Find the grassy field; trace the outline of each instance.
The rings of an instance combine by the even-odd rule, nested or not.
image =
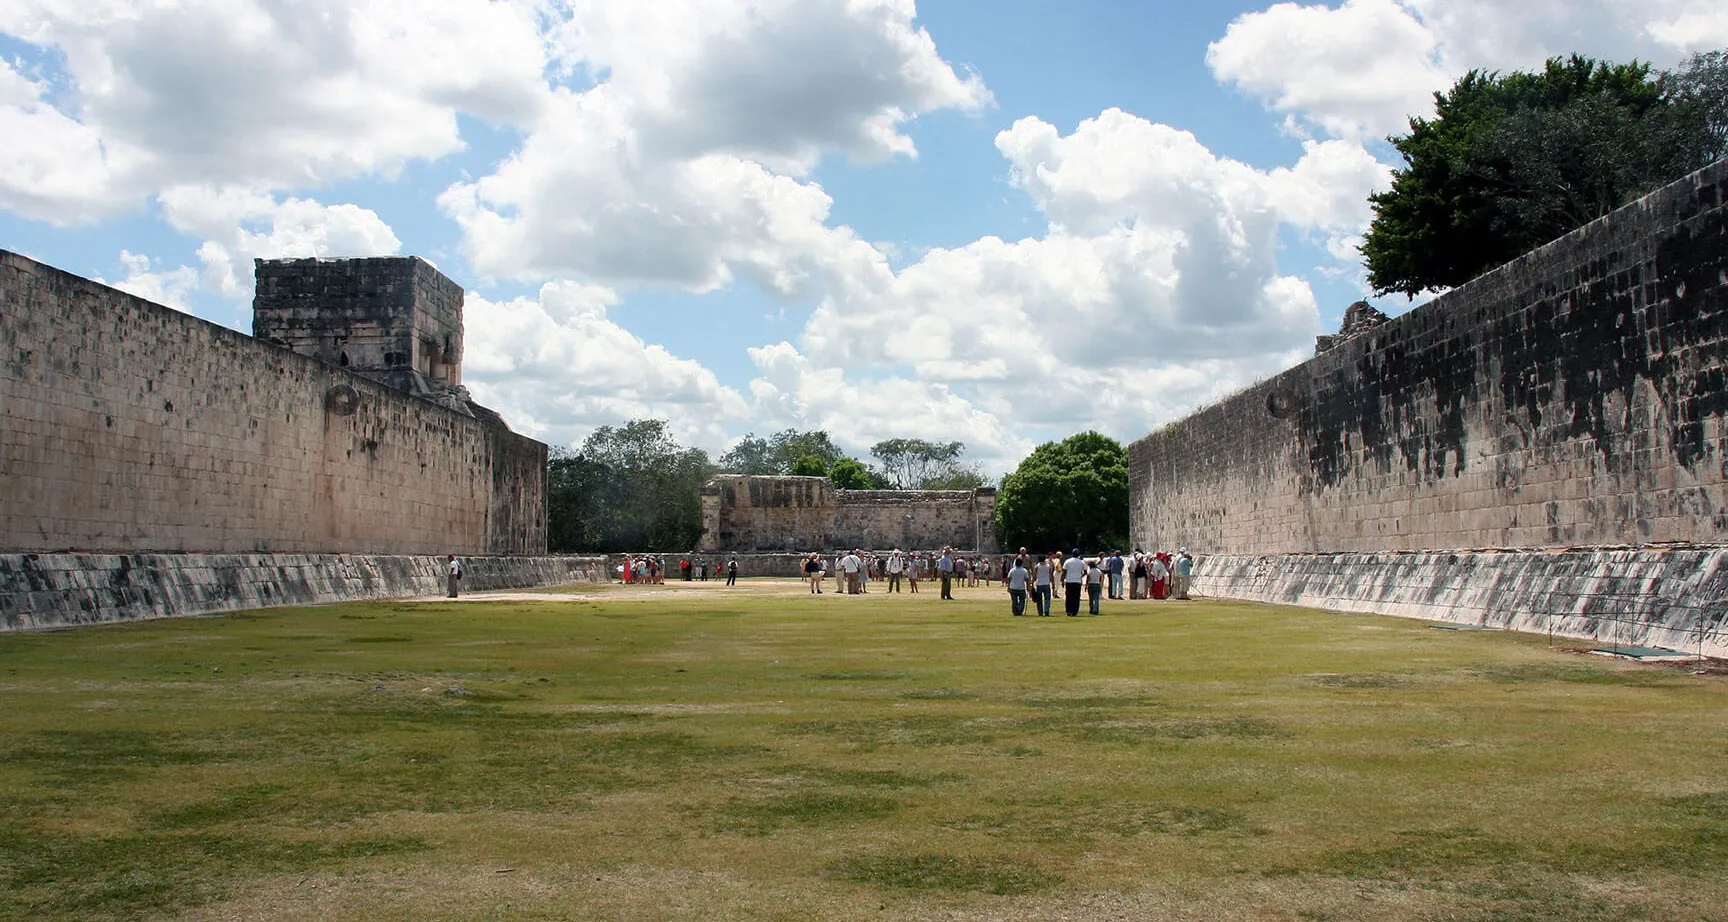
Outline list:
[[[1221,602],[1113,604],[1102,618],[1008,618],[1004,593],[971,589],[951,604],[920,596],[812,597],[788,582],[589,589],[584,599],[345,605],[0,637],[0,919],[669,920],[953,919],[1582,920],[1728,919],[1728,680],[1550,650],[1541,636],[1433,631],[1420,622]]]

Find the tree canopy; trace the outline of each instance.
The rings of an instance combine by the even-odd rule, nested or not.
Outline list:
[[[1128,529],[1129,490],[1126,451],[1120,443],[1090,430],[1058,442],[1041,444],[1011,473],[1004,478],[996,498],[995,528],[1003,547],[1023,546],[1042,551],[1078,547],[1092,551],[1125,546]]]
[[[1376,215],[1361,247],[1375,292],[1419,293],[1459,285],[1728,153],[1728,62],[1720,52],[1692,57],[1678,74],[1653,73],[1645,63],[1615,64],[1578,56],[1551,59],[1540,73],[1470,71],[1446,92],[1437,93],[1433,119],[1412,118],[1409,133],[1389,139],[1406,160],[1388,191],[1370,196]]]
[[[969,487],[952,485],[960,483],[976,486],[983,482],[982,476],[974,469],[960,463],[959,459],[966,449],[964,443],[959,441],[940,443],[919,439],[897,438],[878,442],[869,449],[879,463],[883,478],[895,489],[964,489]]]
[[[713,471],[708,456],[701,449],[683,447],[671,435],[664,420],[634,420],[620,427],[602,426],[589,436],[577,452],[555,449],[548,464],[549,549],[556,551],[685,551],[695,545],[701,533],[699,491]]]
[[[785,475],[797,473],[793,469],[801,460],[813,456],[821,462],[821,473],[812,476],[824,475],[833,464],[848,455],[833,442],[826,430],[801,431],[789,428],[764,438],[748,433],[735,446],[720,457],[717,467],[722,471],[750,475]]]

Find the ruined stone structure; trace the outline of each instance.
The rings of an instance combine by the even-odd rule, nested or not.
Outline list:
[[[1216,595],[1318,603],[1364,610],[1447,610],[1453,620],[1524,626],[1561,619],[1571,633],[1605,636],[1612,631],[1672,642],[1691,631],[1719,651],[1728,579],[1718,554],[1700,555],[1708,573],[1658,563],[1672,546],[1728,544],[1728,178],[1728,161],[1703,170],[1407,313],[1337,341],[1315,358],[1130,445],[1131,525],[1134,544],[1151,547],[1188,546],[1204,554],[1195,586]],[[1631,547],[1632,558],[1555,555],[1554,549]]]
[[[1316,338],[1315,354],[1319,355],[1333,348],[1343,342],[1365,334],[1388,322],[1388,316],[1364,301],[1359,301],[1352,304],[1347,308],[1342,321],[1339,333],[1330,335],[1323,335]]]
[[[705,553],[805,552],[843,548],[930,550],[946,546],[989,553],[997,551],[992,521],[995,504],[994,488],[959,491],[851,491],[838,489],[825,477],[723,475],[709,482],[701,491],[703,533],[699,550]]]
[[[417,258],[260,262],[256,328],[276,342],[255,339],[0,250],[0,406],[6,438],[0,448],[0,553],[162,554],[536,555],[546,551],[545,444],[516,434],[460,390],[462,290]],[[52,578],[37,576],[28,592],[51,592]],[[49,595],[36,595],[32,606],[52,604]]]

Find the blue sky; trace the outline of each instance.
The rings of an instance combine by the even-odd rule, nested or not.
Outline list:
[[[1354,246],[1397,159],[1383,140],[1467,68],[1519,69],[1571,51],[1669,66],[1686,53],[1728,45],[1728,12],[1698,0],[1357,0],[1327,4],[881,0],[305,0],[14,0],[0,17],[0,246],[245,331],[254,257],[407,254],[426,256],[469,291],[464,382],[519,429],[557,445],[577,442],[597,426],[645,416],[667,419],[684,441],[718,452],[744,433],[822,427],[859,455],[884,437],[960,438],[987,473],[1007,471],[1037,443],[1092,427],[1127,442],[1209,400],[1301,360],[1364,291]]]

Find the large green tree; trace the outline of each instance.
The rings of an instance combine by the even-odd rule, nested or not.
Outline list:
[[[961,489],[956,483],[982,483],[982,476],[974,469],[960,463],[959,459],[966,449],[964,443],[959,441],[941,443],[918,439],[896,438],[878,442],[869,449],[879,463],[883,478],[895,489]]]
[[[1065,550],[1076,546],[1086,550],[1104,550],[1124,546],[1127,534],[1129,490],[1126,451],[1120,443],[1090,430],[1058,442],[1041,444],[1011,473],[1004,478],[996,498],[995,521],[997,537],[1004,547],[1024,546],[1038,551]]]
[[[784,475],[793,473],[793,467],[806,457],[813,456],[820,460],[824,473],[837,461],[848,456],[833,441],[825,430],[804,431],[788,428],[764,438],[750,432],[718,459],[718,469],[728,472],[751,475]]]
[[[1411,119],[1409,134],[1389,139],[1406,161],[1388,191],[1371,196],[1375,216],[1362,246],[1371,285],[1379,293],[1415,294],[1462,284],[1723,155],[1721,56],[1695,56],[1679,74],[1655,73],[1644,63],[1616,64],[1575,56],[1549,60],[1542,72],[1498,74],[1473,70],[1436,97],[1435,117]]]
[[[618,427],[600,426],[576,452],[555,451],[548,466],[549,548],[556,551],[685,551],[696,544],[701,530],[699,491],[714,469],[704,451],[679,445],[663,420],[642,419]]]

